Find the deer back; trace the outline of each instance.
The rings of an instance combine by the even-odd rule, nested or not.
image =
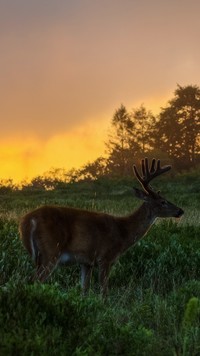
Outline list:
[[[115,217],[104,213],[99,213],[78,209],[64,207],[48,206],[44,206],[25,215],[22,219],[20,225],[20,231],[22,240],[29,253],[34,257],[34,251],[37,249],[41,254],[50,258],[53,256],[58,257],[66,253],[74,255],[78,260],[82,258],[89,262],[103,257],[109,254],[109,250],[113,256],[113,251],[121,246],[121,233],[120,224],[116,223]]]

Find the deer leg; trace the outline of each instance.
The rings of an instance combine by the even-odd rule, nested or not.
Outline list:
[[[81,286],[83,291],[83,295],[84,293],[85,295],[90,287],[91,278],[92,274],[92,269],[93,267],[89,265],[83,264],[81,264]]]
[[[99,281],[101,292],[104,298],[108,293],[108,284],[109,274],[111,266],[110,263],[104,262],[100,261],[102,262],[99,262]]]
[[[35,280],[42,282],[46,282],[44,281],[48,278],[55,268],[58,262],[58,261],[57,257],[54,257],[47,261],[43,261],[40,255],[40,258],[37,259],[36,270],[36,272],[33,278],[33,281],[37,281]]]

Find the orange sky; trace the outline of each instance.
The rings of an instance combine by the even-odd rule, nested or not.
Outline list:
[[[1,125],[0,136],[1,178],[12,178],[17,181],[43,173],[52,167],[63,167],[67,169],[79,166],[104,154],[104,143],[113,113],[122,103],[130,110],[142,103],[155,113],[172,97],[177,84],[184,85],[193,84],[200,85],[200,49],[199,45],[200,25],[199,19],[200,2],[193,0],[170,0],[166,2],[157,0],[114,0],[104,1],[78,0],[72,1],[36,0],[31,2],[24,0],[2,0],[0,6],[0,47],[1,51],[0,62],[0,115]]]

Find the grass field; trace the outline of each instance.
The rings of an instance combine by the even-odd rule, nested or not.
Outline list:
[[[140,242],[121,257],[111,271],[109,296],[104,302],[98,292],[97,270],[94,274],[91,291],[88,296],[83,297],[80,290],[78,266],[58,268],[52,275],[48,282],[42,285],[38,283],[30,284],[29,279],[34,269],[31,261],[19,240],[18,223],[20,216],[35,207],[45,204],[67,205],[119,215],[129,214],[139,203],[131,194],[131,182],[101,182],[69,185],[65,190],[41,192],[16,192],[0,195],[0,355],[141,355],[161,356],[166,355],[200,355],[200,183],[199,175],[190,174],[173,179],[162,179],[158,184],[166,198],[183,208],[186,214],[180,221],[168,219],[158,221]]]

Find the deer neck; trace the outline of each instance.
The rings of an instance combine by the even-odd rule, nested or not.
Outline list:
[[[147,203],[143,203],[134,213],[128,216],[126,222],[128,231],[127,232],[127,238],[125,244],[127,248],[134,244],[144,236],[148,231],[155,221],[156,220],[156,216],[152,211],[151,207]]]

